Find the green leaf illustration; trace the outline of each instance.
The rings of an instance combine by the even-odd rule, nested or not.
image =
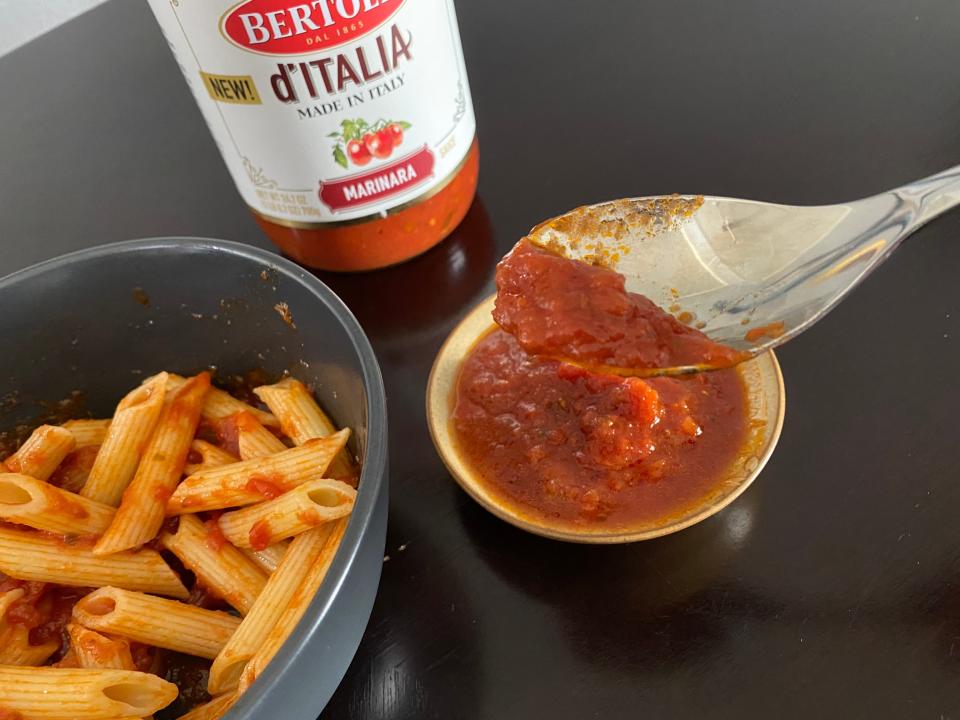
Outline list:
[[[342,136],[345,141],[349,141],[355,139],[359,139],[360,135],[359,135],[357,123],[352,120],[346,119],[342,121],[341,126],[343,130]]]
[[[336,163],[344,168],[348,168],[348,163],[347,158],[341,146],[342,145],[337,144],[334,148],[333,153],[333,157]]]

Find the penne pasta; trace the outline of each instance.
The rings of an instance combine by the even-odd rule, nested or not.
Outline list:
[[[0,651],[0,657],[5,665],[28,667],[40,667],[60,648],[60,644],[52,640],[39,645],[34,645],[29,642],[29,634],[25,633],[20,635],[4,639],[5,645]]]
[[[0,519],[37,529],[60,534],[99,535],[108,527],[115,513],[114,508],[59,488],[35,478],[19,474],[0,474]]]
[[[243,614],[247,613],[266,583],[267,574],[254,562],[225,540],[217,525],[213,525],[213,531],[193,515],[182,515],[176,532],[166,532],[161,537],[161,543],[182,561],[185,567],[194,573],[201,584],[218,595]]]
[[[181,694],[181,720],[220,720],[263,671],[298,625],[330,567],[355,504],[357,472],[345,447],[352,430],[337,430],[301,382],[290,379],[257,390],[273,412],[266,412],[211,386],[209,372],[187,378],[161,371],[122,397],[110,419],[76,420],[37,427],[19,450],[0,463],[0,589],[0,622],[0,720],[151,720]],[[220,598],[231,606],[230,612],[208,609],[206,597]],[[197,707],[205,684],[214,697]]]
[[[304,384],[293,378],[286,378],[278,383],[258,387],[253,391],[270,409],[280,422],[281,430],[297,444],[301,445],[310,439],[332,435],[337,431],[336,427],[320,407]],[[332,461],[329,472],[332,477],[339,478],[352,477],[356,474],[345,447]]]
[[[73,607],[73,619],[85,627],[151,645],[205,658],[213,658],[220,652],[241,622],[238,618],[225,612],[210,610],[163,598],[113,587],[102,587],[78,601]]]
[[[2,638],[3,645],[0,649],[0,665],[31,667],[42,666],[60,647],[59,642],[49,641],[40,645],[32,645],[29,641],[29,632],[22,628],[23,632]]]
[[[70,642],[70,648],[78,667],[83,668],[90,668],[132,670],[137,669],[131,654],[129,641],[121,637],[108,637],[71,621],[66,627]]]
[[[210,385],[209,373],[199,373],[168,395],[155,430],[145,450],[135,476],[126,491],[111,525],[101,537],[93,551],[95,555],[105,555],[140,546],[155,536],[162,525],[166,503],[180,479],[199,419],[201,407]]]
[[[20,580],[47,582],[83,587],[97,587],[109,585],[185,599],[190,595],[175,573],[154,550],[145,549],[135,552],[124,552],[105,557],[94,556],[89,544],[82,542],[70,543],[46,534],[0,526],[0,572]]]
[[[304,445],[269,456],[244,461],[195,474],[188,477],[176,488],[167,505],[167,515],[205,511],[246,505],[276,496],[308,480],[321,477],[332,459],[343,446],[349,436],[349,429],[344,429],[328,437],[309,440]]]
[[[272,427],[279,427],[279,422],[276,417],[269,413],[254,407],[235,398],[225,391],[215,387],[203,407],[203,416],[208,419],[218,420],[238,412],[244,411],[252,413],[261,424]]]
[[[88,479],[81,492],[83,496],[115,507],[119,505],[124,491],[133,478],[141,461],[141,457],[163,410],[168,373],[160,373],[129,393],[119,402]]]
[[[0,593],[0,665],[29,666],[41,665],[55,652],[59,649],[60,643],[56,641],[49,641],[35,646],[30,643],[28,626],[10,621],[8,613],[14,605],[24,597],[25,591],[19,588]]]
[[[111,421],[108,419],[75,419],[63,423],[62,427],[70,431],[74,438],[76,449],[92,446],[99,446],[103,444]]]
[[[252,406],[234,397],[227,392],[218,388],[212,387],[206,398],[202,411],[203,419],[210,421],[218,421],[242,411],[251,412],[261,424],[272,427],[279,427],[279,421],[275,416]],[[170,381],[173,387],[178,387],[187,380],[181,376],[170,373]]]
[[[235,692],[238,696],[244,694],[255,681],[258,675],[256,668],[256,655],[250,659],[250,660],[244,667],[242,672]]]
[[[179,717],[177,720],[217,720],[223,716],[235,703],[238,698],[237,693],[231,693],[216,697],[210,701],[202,705],[198,706],[189,712]]]
[[[191,444],[188,461],[184,468],[184,474],[191,475],[206,470],[237,462],[237,458],[226,451],[204,440],[195,439]],[[190,461],[195,454],[199,458],[197,462]]]
[[[17,451],[3,461],[8,470],[13,473],[21,473],[42,480],[47,480],[76,445],[73,435],[69,430],[58,426],[42,425],[36,429]]]
[[[275,571],[288,547],[289,542],[279,542],[262,550],[256,551],[250,549],[240,548],[241,552],[269,574]]]
[[[306,570],[297,591],[293,594],[279,618],[269,631],[263,642],[259,644],[244,671],[241,686],[242,691],[259,676],[293,632],[322,583],[336,554],[350,519],[345,517],[330,524],[329,534],[318,557]]]
[[[326,479],[309,481],[290,490],[276,498],[226,513],[219,518],[219,526],[227,540],[237,547],[262,550],[281,540],[297,535],[319,525],[347,515],[352,511],[356,492],[352,487],[341,481]]]
[[[291,602],[309,602],[309,597],[299,597],[299,588],[303,579],[321,558],[328,540],[338,527],[338,523],[329,523],[299,535],[294,539],[277,569],[269,578],[265,587],[246,616],[220,653],[215,658],[210,670],[208,691],[215,695],[236,688],[247,665]]]
[[[22,668],[0,665],[0,708],[21,716],[26,720],[102,720],[106,718],[142,717],[168,706],[178,695],[177,686],[149,673],[110,669],[78,669],[43,667]]]
[[[239,412],[234,417],[237,434],[237,441],[241,459],[248,460],[281,452],[287,449],[286,445],[275,435],[257,420],[255,416],[248,412]]]

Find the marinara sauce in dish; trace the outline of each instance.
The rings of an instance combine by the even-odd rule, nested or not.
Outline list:
[[[604,527],[614,530],[656,523],[694,507],[716,489],[748,437],[747,392],[738,370],[731,368],[679,377],[627,378],[596,372],[539,355],[570,354],[593,365],[676,362],[695,364],[732,352],[681,324],[641,296],[625,293],[622,277],[613,271],[568,260],[525,242],[503,261],[497,271],[498,297],[495,319],[515,336],[498,327],[480,339],[466,358],[459,375],[452,424],[461,453],[487,486],[522,514],[538,520],[575,527]]]

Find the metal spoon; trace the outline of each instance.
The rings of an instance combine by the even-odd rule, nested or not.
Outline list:
[[[603,264],[625,275],[627,289],[644,295],[717,341],[754,357],[793,338],[819,320],[893,252],[904,238],[933,218],[960,204],[960,165],[891,191],[849,203],[823,206],[792,206],[718,197],[663,196],[617,200],[578,208],[538,225],[528,236],[534,242],[561,252],[569,258]],[[700,366],[650,369],[617,368],[617,374],[645,376],[689,372],[706,368]]]

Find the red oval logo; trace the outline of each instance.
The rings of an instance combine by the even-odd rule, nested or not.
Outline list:
[[[359,39],[387,22],[400,8],[406,0],[309,0],[303,3],[290,0],[244,0],[226,13],[221,20],[221,33],[232,43],[243,49],[259,53],[275,55],[298,55],[328,49]]]

